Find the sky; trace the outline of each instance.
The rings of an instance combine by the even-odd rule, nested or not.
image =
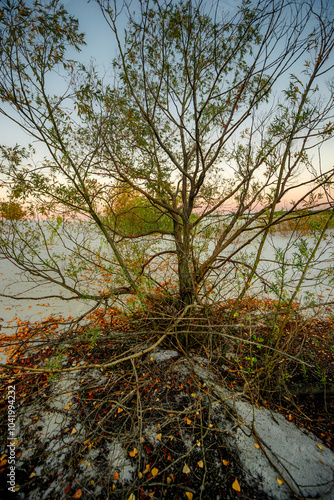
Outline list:
[[[73,53],[73,57],[83,63],[88,63],[92,58],[96,63],[98,68],[102,73],[110,68],[112,60],[117,54],[117,49],[111,31],[103,17],[99,7],[94,0],[88,2],[85,0],[66,0],[62,2],[68,12],[79,20],[79,30],[85,33],[86,46],[83,47],[80,53]],[[8,145],[13,145],[17,143],[25,145],[30,142],[26,133],[22,131],[19,127],[0,116],[1,143]],[[234,13],[239,2],[232,0],[226,0],[221,2],[221,7],[230,14]],[[332,155],[333,145],[327,145],[324,150],[323,159],[325,164],[332,161]],[[0,199],[4,196],[4,191],[0,189]],[[43,148],[39,147],[39,151],[42,157]]]

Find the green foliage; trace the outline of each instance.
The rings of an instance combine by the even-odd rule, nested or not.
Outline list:
[[[19,220],[23,218],[26,214],[26,212],[22,207],[19,202],[13,201],[10,201],[6,202],[0,202],[0,217],[4,219],[11,220]]]
[[[149,233],[154,234],[172,230],[172,223],[171,218],[158,207],[149,203],[147,199],[143,196],[138,195],[128,190],[124,192],[117,192],[115,198],[114,203],[105,210],[105,223],[120,235],[124,235],[131,236]]]

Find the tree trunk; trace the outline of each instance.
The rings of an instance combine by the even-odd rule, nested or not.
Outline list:
[[[182,310],[189,305],[193,304],[195,299],[195,289],[191,272],[189,264],[189,255],[183,255],[179,257],[178,262],[179,284],[179,302]]]
[[[177,309],[181,312],[188,306],[193,304],[195,302],[196,294],[196,289],[194,281],[194,278],[191,267],[191,258],[189,240],[187,232],[183,230],[183,238],[175,238],[178,263],[179,293],[179,297],[177,305]],[[177,328],[178,331],[180,332],[177,337],[178,342],[187,351],[189,347],[189,334],[187,331],[187,317],[191,311],[187,311]]]

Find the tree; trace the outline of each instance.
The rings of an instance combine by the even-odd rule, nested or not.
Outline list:
[[[201,496],[209,497],[221,463],[228,463],[224,441],[215,448],[217,409],[210,406],[224,392],[211,382],[210,364],[225,380],[226,348],[237,350],[229,375],[236,372],[235,387],[242,377],[253,399],[266,390],[266,401],[278,391],[288,399],[290,378],[307,378],[310,370],[326,395],[327,355],[323,350],[323,333],[330,323],[312,324],[311,335],[318,335],[319,362],[293,342],[301,332],[300,323],[289,321],[302,286],[313,271],[318,281],[333,282],[334,268],[328,261],[323,268],[318,262],[329,227],[333,227],[333,167],[321,148],[333,138],[333,80],[331,58],[334,42],[334,22],[329,2],[314,0],[242,0],[231,17],[218,1],[211,7],[202,0],[138,0],[121,4],[116,0],[96,0],[96,7],[108,26],[119,55],[112,64],[112,77],[73,59],[85,42],[78,23],[58,1],[4,0],[0,8],[0,110],[3,120],[11,121],[28,133],[34,146],[1,145],[0,184],[12,206],[26,208],[26,217],[0,220],[0,259],[15,263],[21,272],[22,284],[29,278],[29,290],[15,295],[3,287],[0,294],[13,300],[57,298],[88,301],[90,309],[85,323],[52,317],[34,324],[19,321],[15,338],[1,334],[1,341],[15,352],[5,369],[11,373],[7,381],[23,396],[19,419],[21,439],[35,445],[23,473],[28,482],[20,488],[29,495],[36,481],[55,496],[87,493],[125,498],[156,494],[168,487],[173,497],[181,492],[191,499],[197,484]],[[187,355],[166,369],[141,358],[172,338],[182,352],[190,337],[200,354],[211,360],[205,371]],[[276,248],[273,257],[265,253],[273,231],[289,230],[284,248]],[[235,477],[239,456],[213,496],[224,495],[219,488],[240,487]],[[128,457],[133,458],[133,484],[118,483],[122,466],[128,469]],[[58,427],[55,441],[51,439],[48,417],[39,413],[44,406]],[[68,467],[59,482],[58,461],[50,460],[56,453]],[[319,305],[312,289],[308,290],[306,307]],[[41,464],[42,475],[31,474],[31,463]],[[115,311],[115,303],[131,314],[126,319]],[[313,237],[308,241],[298,229],[310,228]],[[256,301],[269,291],[277,301]],[[61,376],[59,383],[48,384],[47,377]],[[86,466],[93,459],[100,468]],[[107,379],[96,381],[97,372]],[[85,470],[92,469],[94,482]],[[71,398],[64,407],[64,394]],[[66,385],[74,374],[74,385]],[[45,291],[37,286],[51,284]],[[79,466],[85,479],[78,477]],[[124,16],[128,23],[124,33]]]
[[[152,273],[152,264],[169,255],[174,259],[178,289],[175,311],[180,311],[196,303],[204,303],[218,278],[227,297],[235,287],[229,278],[231,272],[242,271],[244,285],[237,295],[240,302],[258,275],[258,266],[263,248],[271,229],[286,219],[299,218],[301,203],[308,202],[308,208],[321,210],[332,206],[330,187],[334,170],[312,160],[312,153],[333,137],[333,81],[323,82],[331,70],[330,57],[334,42],[334,26],[329,10],[323,3],[276,0],[243,1],[232,18],[227,16],[218,3],[210,11],[203,1],[139,1],[134,5],[121,7],[127,14],[128,26],[123,39],[116,2],[98,0],[101,11],[113,34],[119,53],[114,65],[115,78],[111,83],[100,76],[94,67],[86,68],[66,58],[66,48],[78,49],[85,42],[76,22],[56,0],[44,6],[37,2],[31,7],[22,0],[7,0],[1,11],[1,112],[46,146],[48,155],[41,163],[27,165],[27,150],[3,148],[2,175],[18,200],[32,201],[36,215],[41,212],[48,220],[38,224],[39,232],[29,254],[12,250],[29,236],[22,223],[15,235],[5,228],[1,237],[1,251],[39,279],[58,284],[79,298],[88,298],[100,304],[125,294],[135,294],[141,303],[154,285],[167,292],[164,273]],[[111,217],[106,217],[118,185],[134,193],[163,220],[163,224],[140,224],[129,233]],[[42,258],[36,249],[45,241],[45,225],[64,245],[64,234],[73,241],[66,251],[66,265],[58,266],[57,255]],[[297,186],[305,191],[285,212],[278,212],[279,203]],[[254,241],[259,241],[256,255],[247,262],[235,256]],[[86,239],[82,239],[79,231],[66,229],[71,217],[85,222]],[[172,245],[156,248],[148,238],[153,234],[172,241]],[[209,232],[215,245],[201,251],[203,231]],[[100,280],[97,290],[88,285],[84,278],[93,271]],[[59,96],[52,95],[54,73],[63,90]],[[96,238],[104,240],[96,252]],[[64,217],[52,220],[59,211]]]

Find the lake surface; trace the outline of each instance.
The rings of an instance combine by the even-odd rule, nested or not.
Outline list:
[[[102,275],[96,272],[100,264],[108,268],[108,279],[112,285],[125,283],[123,277],[113,274],[115,267],[110,249],[102,237],[95,233],[85,224],[73,225],[63,231],[60,226],[53,236],[50,228],[44,223],[39,225],[46,237],[44,246],[40,245],[37,253],[22,250],[29,261],[43,269],[43,263],[49,259],[54,270],[49,273],[50,277],[59,281],[62,274],[67,274],[72,286],[79,290],[97,292],[105,279]],[[79,317],[94,305],[91,301],[77,299],[75,295],[55,283],[44,283],[37,277],[31,278],[28,273],[17,267],[12,262],[0,255],[0,293],[8,296],[0,296],[1,331],[8,334],[16,328],[18,320],[34,322],[44,320],[51,314],[64,317]],[[250,289],[250,293],[277,299],[280,288],[287,297],[292,295],[303,272],[303,266],[315,243],[311,237],[301,235],[292,240],[290,235],[285,236],[275,233],[266,240],[253,285]],[[302,304],[313,299],[317,301],[326,302],[334,300],[333,279],[334,231],[329,231],[325,240],[321,242],[312,266],[309,271],[297,297]],[[260,240],[255,240],[246,249],[242,249],[232,257],[236,264],[226,264],[214,273],[210,279],[216,295],[225,298],[235,297],[242,288],[246,278],[248,266],[253,264]],[[164,251],[173,249],[173,243],[167,239],[147,238],[136,244],[123,244],[122,251],[124,258],[140,257],[145,250],[149,253],[157,250]],[[167,277],[173,281],[176,276],[172,265],[167,266],[168,254],[164,254],[147,269],[151,276],[158,280]],[[91,260],[95,265],[95,274],[90,274],[89,265],[78,274],[71,276],[71,265],[76,265],[82,257]],[[202,250],[203,259],[214,247],[214,241],[198,240],[198,246],[208,246]],[[31,235],[38,234],[36,223],[29,222]],[[237,251],[246,239],[244,235],[233,248]],[[71,261],[70,256],[74,250],[78,251],[76,259]],[[277,263],[277,259],[284,263],[283,268]],[[60,260],[55,256],[63,254]],[[241,260],[246,266],[240,266]],[[49,296],[58,295],[58,298]]]

